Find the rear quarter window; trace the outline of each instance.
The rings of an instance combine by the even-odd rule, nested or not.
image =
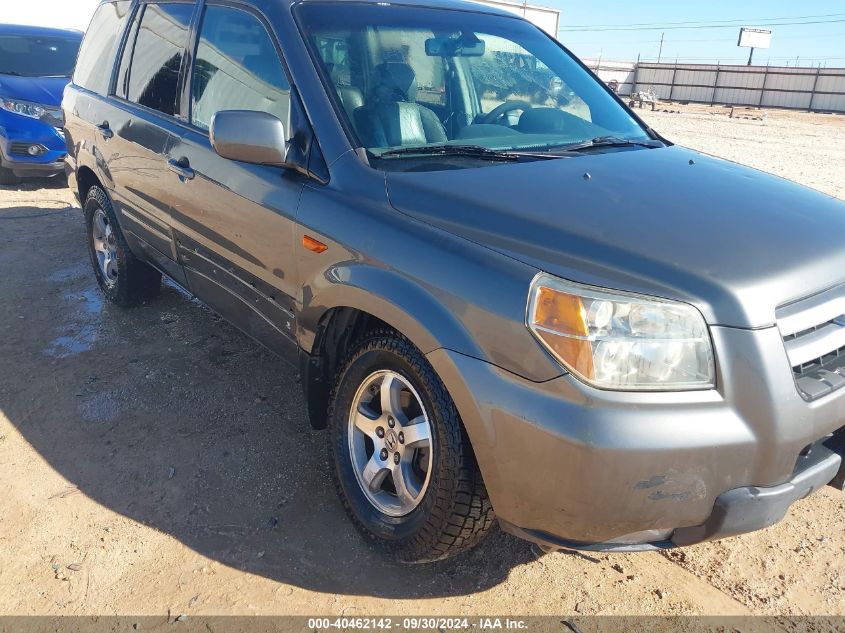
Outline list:
[[[101,4],[96,11],[80,49],[73,80],[76,85],[101,95],[106,95],[109,90],[116,52],[130,12],[131,4],[129,0]]]

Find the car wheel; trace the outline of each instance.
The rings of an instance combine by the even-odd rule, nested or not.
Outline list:
[[[157,295],[161,285],[161,273],[138,259],[131,253],[118,223],[109,198],[101,188],[94,186],[89,190],[84,207],[90,257],[99,286],[109,300],[118,305],[125,307],[137,305]]]
[[[391,558],[410,563],[433,561],[451,556],[475,546],[490,529],[494,520],[492,508],[473,454],[455,406],[442,382],[423,355],[407,339],[389,330],[379,330],[370,334],[354,348],[338,375],[332,393],[329,410],[330,448],[333,464],[333,472],[342,503],[354,523],[369,540]]]
[[[9,186],[18,185],[22,180],[14,174],[9,168],[0,167],[0,185]]]

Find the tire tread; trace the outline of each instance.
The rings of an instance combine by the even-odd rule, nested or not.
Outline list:
[[[96,205],[104,210],[112,225],[119,246],[118,270],[118,283],[112,288],[107,288],[102,282],[100,286],[107,298],[114,303],[123,307],[133,307],[152,299],[160,293],[162,277],[160,272],[136,257],[131,251],[121,229],[109,197],[100,186],[92,186],[87,195],[84,206],[86,217],[86,228],[89,233],[88,238],[90,242],[90,221]],[[98,280],[101,275],[92,253],[92,260]]]
[[[361,355],[370,351],[385,351],[400,357],[413,368],[415,373],[423,383],[421,387],[427,392],[439,414],[431,416],[440,419],[445,440],[440,447],[439,477],[435,500],[424,525],[416,535],[404,542],[389,542],[373,533],[358,517],[343,493],[336,468],[332,468],[335,483],[345,510],[359,530],[374,544],[399,561],[411,563],[431,562],[452,556],[472,548],[480,542],[493,526],[495,516],[486,489],[457,410],[446,388],[423,355],[410,341],[392,329],[378,328],[367,333],[353,348],[337,375],[331,395],[329,410],[330,425],[338,424],[337,397],[341,390],[346,372]],[[329,444],[334,459],[335,443],[331,432]]]

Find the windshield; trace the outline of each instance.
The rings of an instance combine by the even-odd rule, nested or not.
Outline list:
[[[395,151],[418,148],[448,148],[453,155],[471,146],[497,151],[550,151],[554,148],[588,143],[594,139],[643,142],[652,140],[643,127],[582,67],[550,37],[528,22],[503,16],[432,8],[330,3],[300,5],[297,14],[328,88],[356,146],[366,147],[372,157],[394,160],[419,156],[420,152]]]
[[[51,36],[32,36],[0,34],[0,74],[7,74],[31,77],[45,77],[50,76],[71,77],[82,38]]]

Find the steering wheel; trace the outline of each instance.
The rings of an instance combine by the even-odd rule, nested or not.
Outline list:
[[[533,108],[532,104],[521,100],[511,100],[503,103],[484,116],[481,121],[482,124],[494,124],[505,115],[511,112],[519,110],[527,111]]]

